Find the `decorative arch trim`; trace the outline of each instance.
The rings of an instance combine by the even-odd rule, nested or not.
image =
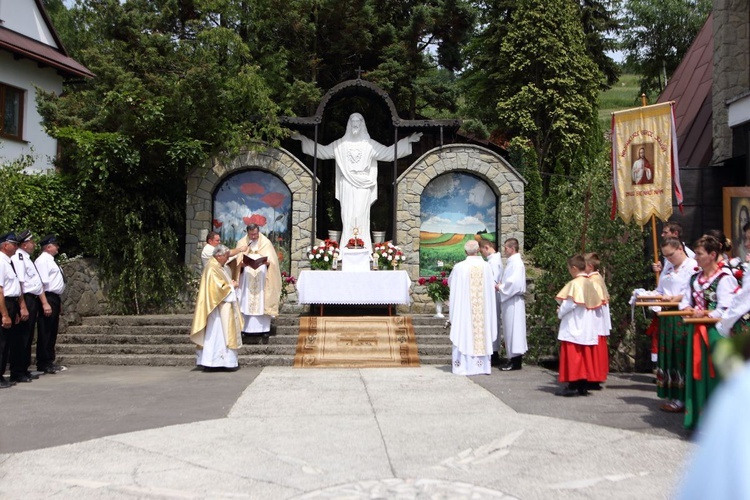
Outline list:
[[[215,157],[210,159],[203,165],[193,170],[187,178],[185,264],[194,269],[201,269],[200,253],[205,243],[205,235],[211,228],[213,205],[213,195],[218,187],[228,176],[241,171],[254,169],[261,170],[274,174],[286,184],[292,195],[292,242],[291,255],[292,273],[298,273],[298,265],[307,242],[312,232],[312,205],[308,198],[312,189],[313,177],[312,172],[293,155],[284,149],[268,147],[262,150],[244,150],[234,157],[226,160]]]

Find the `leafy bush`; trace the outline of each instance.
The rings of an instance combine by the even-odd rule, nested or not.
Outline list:
[[[51,232],[61,236],[67,253],[75,253],[79,251],[76,235],[80,232],[80,219],[81,207],[79,191],[66,178],[54,172],[24,174],[24,170],[32,164],[33,160],[31,154],[0,164],[0,185],[4,191],[0,199],[0,232],[29,229],[39,238]]]
[[[530,256],[534,263],[544,271],[536,283],[536,300],[529,306],[529,357],[540,359],[557,355],[558,345],[556,340],[559,322],[556,315],[555,295],[570,278],[565,260],[574,253],[598,252],[602,263],[601,273],[605,279],[611,297],[610,308],[613,328],[609,342],[614,368],[632,368],[635,349],[628,301],[634,288],[651,287],[649,269],[644,254],[644,230],[635,224],[625,224],[621,219],[611,220],[611,177],[608,159],[605,151],[589,162],[582,162],[573,181],[561,180],[553,188],[552,197],[547,200],[546,222],[540,231],[540,239]]]

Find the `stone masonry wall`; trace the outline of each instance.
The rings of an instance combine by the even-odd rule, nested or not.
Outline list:
[[[86,258],[77,258],[60,264],[66,278],[66,289],[62,298],[62,314],[60,320],[60,328],[63,332],[69,324],[79,324],[81,316],[103,315],[107,313],[107,303],[106,292],[100,283],[98,275],[98,268],[94,259]]]
[[[185,262],[187,266],[198,271],[202,268],[200,254],[205,242],[201,236],[211,229],[213,201],[212,196],[216,189],[226,177],[236,172],[249,169],[260,169],[274,174],[286,183],[292,194],[292,223],[291,276],[298,276],[300,269],[310,268],[304,252],[309,245],[312,232],[312,172],[302,163],[283,149],[268,148],[261,151],[244,151],[226,163],[215,157],[202,166],[196,169],[189,175],[187,187],[186,234]],[[287,303],[295,303],[297,298],[295,291],[287,298]]]
[[[728,159],[732,156],[732,132],[728,125],[728,114],[727,101],[750,90],[750,21],[749,17],[750,7],[750,0],[714,0],[713,5],[713,37],[714,41],[712,97],[713,141],[713,151],[712,164]]]

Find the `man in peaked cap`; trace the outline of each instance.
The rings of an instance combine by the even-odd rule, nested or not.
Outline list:
[[[5,368],[9,361],[11,344],[20,334],[20,320],[28,320],[28,311],[21,297],[22,292],[20,282],[13,267],[11,257],[18,249],[18,239],[14,232],[0,235],[0,314],[1,318],[0,333],[0,389],[9,387],[16,384],[4,378]]]
[[[43,285],[44,293],[51,310],[50,315],[39,316],[38,329],[37,350],[36,355],[37,369],[47,374],[53,374],[66,369],[65,367],[54,363],[56,358],[55,349],[59,325],[59,320],[61,312],[61,296],[65,289],[64,274],[54,258],[58,254],[59,248],[58,238],[54,235],[47,235],[40,242],[41,252],[35,261],[36,267]]]
[[[18,342],[11,341],[11,361],[10,365],[11,381],[20,382],[30,382],[40,376],[30,372],[32,343],[40,312],[47,316],[51,315],[52,310],[46,298],[40,275],[31,257],[36,245],[33,235],[29,229],[18,233],[19,247],[11,259],[22,288],[22,296],[29,314],[28,319],[20,322],[21,330]]]

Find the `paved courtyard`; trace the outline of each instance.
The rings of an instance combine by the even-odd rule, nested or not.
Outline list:
[[[74,366],[64,372],[0,391],[0,499],[87,498],[518,498],[522,499],[669,498],[679,480],[683,464],[693,447],[681,427],[681,416],[661,412],[650,375],[612,375],[604,389],[584,398],[555,398],[555,373],[538,367],[471,378],[452,375],[446,365],[406,369],[343,369],[245,368],[235,373],[207,373],[183,367],[130,367]]]

